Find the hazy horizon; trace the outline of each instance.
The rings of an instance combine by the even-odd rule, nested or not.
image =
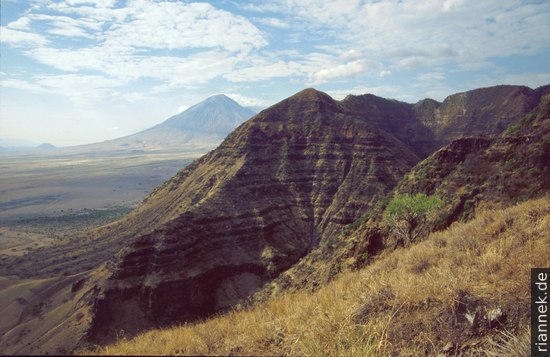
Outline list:
[[[307,87],[314,87],[340,100],[347,94],[371,93],[412,103],[427,97],[440,100],[453,93],[499,84],[525,85],[533,88],[550,83],[550,71],[547,60],[550,56],[550,3],[543,1],[489,1],[455,0],[420,2],[412,1],[275,1],[268,4],[253,1],[194,2],[139,0],[134,1],[40,0],[19,1],[2,0],[0,78],[0,137],[51,143],[58,146],[87,144],[130,135],[153,126],[214,94],[226,94],[244,106],[258,108],[267,107]]]

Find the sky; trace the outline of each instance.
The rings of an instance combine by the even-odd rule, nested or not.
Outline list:
[[[427,97],[441,101],[451,93],[500,84],[517,84],[535,87],[550,83],[550,0],[367,0],[178,1],[168,0],[29,0],[1,0],[0,42],[0,137],[51,143],[58,146],[85,144],[128,135],[153,126],[214,94],[224,93],[245,106],[263,109],[305,88],[313,87],[341,100],[348,94],[373,94],[412,103]]]

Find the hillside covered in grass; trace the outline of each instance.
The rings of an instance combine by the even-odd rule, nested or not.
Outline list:
[[[327,285],[314,292],[299,291],[283,294],[264,303],[234,311],[198,323],[151,331],[127,341],[122,334],[117,343],[94,350],[81,350],[83,354],[133,355],[313,355],[367,356],[392,355],[408,356],[469,353],[475,355],[521,355],[528,352],[528,327],[530,310],[529,291],[530,267],[545,266],[550,255],[550,197],[545,197],[508,208],[479,210],[471,222],[454,224],[445,231],[430,234],[426,239],[412,246],[382,253],[372,264],[361,270],[344,272]]]

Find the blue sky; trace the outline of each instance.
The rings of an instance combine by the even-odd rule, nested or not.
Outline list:
[[[410,102],[427,97],[442,100],[452,93],[495,84],[521,84],[534,87],[550,83],[550,1],[488,0],[384,0],[372,1],[332,0],[217,1],[205,2],[157,0],[35,0],[31,1],[1,0],[0,115],[0,137],[24,139],[61,145],[83,144],[127,135],[152,126],[213,94],[225,93],[243,105],[264,108],[306,87],[315,87],[340,100],[347,94],[369,93]]]

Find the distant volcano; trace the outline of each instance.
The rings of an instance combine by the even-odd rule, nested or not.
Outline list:
[[[56,146],[53,145],[49,143],[42,143],[36,147],[36,149],[41,150],[51,150],[56,149]]]
[[[77,148],[93,151],[124,151],[147,150],[207,150],[215,147],[233,130],[256,113],[242,106],[227,96],[221,94],[212,96],[180,113],[149,129],[128,136],[99,143],[82,146]]]
[[[168,119],[152,128],[137,134],[139,135],[147,133],[168,131],[173,132],[174,130],[185,133],[190,137],[194,137],[206,135],[213,135],[219,137],[220,141],[226,137],[231,131],[255,114],[252,110],[240,106],[237,102],[222,94],[213,96],[189,108],[183,112]]]

